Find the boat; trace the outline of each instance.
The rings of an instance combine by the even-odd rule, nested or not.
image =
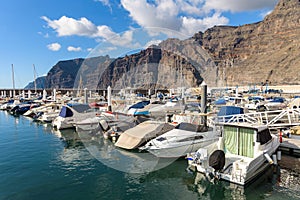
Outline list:
[[[129,127],[133,127],[133,124],[135,124],[136,120],[134,116],[121,113],[117,112],[105,111],[106,112],[102,112],[98,115],[90,118],[87,118],[83,120],[76,123],[76,130],[79,131],[97,131],[101,130],[105,132],[109,130],[108,129],[103,127],[109,126],[110,128],[113,127],[119,127],[119,129],[126,123]]]
[[[150,108],[148,112],[151,117],[159,117],[167,115],[165,114],[170,114],[179,113],[183,111],[184,109],[184,105],[179,101],[169,101],[165,103],[165,104],[157,106]]]
[[[153,121],[145,121],[132,128],[129,129],[123,132],[118,139],[115,145],[118,147],[126,149],[133,149],[137,148],[153,138],[154,138],[171,130],[174,129],[174,126],[168,123]]]
[[[150,104],[150,100],[143,100],[145,101],[141,101],[130,106],[129,107],[127,113],[128,114],[134,115],[136,111],[139,111],[137,110],[142,109],[149,104]]]
[[[11,114],[16,115],[22,115],[28,111],[29,110],[33,108],[39,107],[39,104],[31,102],[23,102],[19,104],[18,104],[11,109],[10,112]]]
[[[52,123],[53,127],[58,129],[75,128],[76,123],[85,119],[93,117],[100,114],[100,112],[95,109],[93,109],[87,104],[67,104],[63,106],[62,106],[61,110],[58,116],[54,119]]]
[[[256,111],[260,112],[263,111],[268,111],[281,110],[286,108],[287,106],[287,104],[285,98],[281,97],[272,97],[274,98],[265,99],[265,101],[259,102],[256,107]]]
[[[155,107],[160,106],[165,104],[164,102],[160,101],[152,101],[154,102],[150,102],[149,104],[142,108],[136,109],[133,114],[135,116],[139,115],[150,116],[150,114],[149,110]]]
[[[279,140],[276,135],[271,135],[268,127],[264,125],[243,123],[235,123],[229,124],[223,124],[222,135],[218,141],[204,148],[200,148],[195,152],[188,155],[189,168],[204,174],[209,178],[225,180],[240,185],[245,185],[253,180],[261,174],[269,166],[274,162],[271,157],[276,152],[279,145]]]
[[[58,117],[62,106],[60,105],[62,104],[52,103],[48,103],[50,104],[46,104],[43,109],[38,110],[37,115],[35,117],[36,120],[42,122],[46,123],[50,123],[57,117]]]
[[[11,106],[13,105],[15,100],[11,99],[12,100],[9,100],[1,105],[0,108],[0,110],[8,110],[10,107]]]
[[[182,157],[187,155],[187,153],[193,152],[214,142],[218,141],[219,133],[216,129],[206,127],[202,125],[195,124],[183,122],[179,124],[174,129],[165,133],[160,136],[155,138],[150,141],[143,147],[140,149],[145,150],[153,154],[158,157],[169,158],[175,158]]]

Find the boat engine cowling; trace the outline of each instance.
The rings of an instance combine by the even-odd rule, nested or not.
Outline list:
[[[210,155],[209,160],[209,166],[215,169],[215,171],[220,171],[224,168],[225,164],[225,155],[224,151],[221,150],[217,150],[215,151]]]

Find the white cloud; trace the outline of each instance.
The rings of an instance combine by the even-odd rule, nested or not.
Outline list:
[[[179,11],[177,5],[171,0],[165,0],[161,1],[158,5],[149,3],[145,0],[121,0],[121,3],[124,8],[129,12],[133,20],[137,22],[140,26],[145,27],[161,27],[170,29],[175,30],[179,30],[180,26],[180,19],[177,18],[178,12]]]
[[[182,17],[182,26],[181,31],[187,33],[185,34],[191,35],[199,31],[200,30],[205,30],[209,27],[211,27],[215,25],[219,25],[228,24],[229,20],[225,17],[220,15],[219,13],[215,13],[213,16],[204,18],[203,19],[199,19],[184,17]]]
[[[47,45],[47,48],[52,51],[59,51],[61,49],[61,45],[58,43],[54,43]]]
[[[101,55],[108,54],[112,51],[117,50],[118,48],[114,46],[109,46],[111,47],[96,48],[95,49],[89,48],[88,51],[91,52],[91,55],[96,56]]]
[[[108,0],[96,0],[94,1],[99,2],[106,6],[110,6],[110,1]]]
[[[102,40],[107,41],[115,45],[120,46],[131,46],[132,44],[131,43],[133,39],[132,36],[132,32],[131,30],[127,31],[122,34],[118,34],[114,32],[113,32],[111,28],[105,25],[97,26],[87,19],[83,17],[78,20],[64,16],[57,20],[52,20],[44,16],[40,17],[47,22],[48,26],[56,31],[59,37],[66,36],[72,36],[74,35],[79,36],[83,36],[97,39],[97,41]]]
[[[250,0],[252,1],[246,0],[206,0],[204,7],[204,9],[209,10],[229,11],[234,12],[250,11],[253,10],[270,9],[274,7],[278,2],[278,0]]]
[[[223,16],[221,12],[238,12],[254,10],[272,9],[279,0],[250,0],[252,1],[246,0],[154,0],[150,1],[144,0],[121,0],[121,5],[128,11],[130,16],[136,23],[142,27],[159,27],[166,28],[177,31],[190,36],[196,32],[205,30],[215,25],[225,25],[229,23],[229,19]]]
[[[272,10],[265,10],[267,11],[262,11],[260,14],[261,18],[264,18],[272,12]]]
[[[144,47],[145,49],[152,45],[157,45],[161,43],[163,41],[161,40],[152,40],[148,42],[147,41],[147,45],[146,43]]]
[[[81,47],[77,47],[69,46],[67,48],[68,51],[72,51],[77,52],[82,50]]]
[[[51,20],[45,16],[40,17],[47,22],[49,27],[50,27],[55,30],[58,34],[58,36],[69,36],[73,35],[84,36],[90,36],[97,32],[97,27],[91,22],[87,19],[83,17],[78,20],[64,16],[57,20]]]

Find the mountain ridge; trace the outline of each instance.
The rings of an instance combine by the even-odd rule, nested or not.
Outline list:
[[[238,26],[215,26],[203,32],[195,33],[192,37],[185,40],[170,38],[162,42],[157,46],[153,46],[134,54],[115,59],[104,56],[94,58],[80,59],[59,62],[48,72],[46,80],[46,88],[65,88],[80,87],[79,83],[90,89],[104,88],[109,85],[120,88],[125,87],[140,87],[145,88],[172,87],[184,77],[187,86],[196,87],[204,80],[210,86],[260,85],[270,84],[274,85],[287,84],[300,84],[300,74],[299,70],[300,64],[300,0],[280,0],[271,13],[260,22]]]

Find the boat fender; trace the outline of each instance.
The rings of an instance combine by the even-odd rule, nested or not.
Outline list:
[[[211,166],[216,171],[220,171],[224,168],[225,164],[225,155],[224,151],[221,150],[217,150],[215,151],[210,155],[209,160],[209,166]]]
[[[270,165],[271,163],[271,165],[274,164],[274,162],[271,158],[268,153],[264,153],[265,158],[266,158]]]

